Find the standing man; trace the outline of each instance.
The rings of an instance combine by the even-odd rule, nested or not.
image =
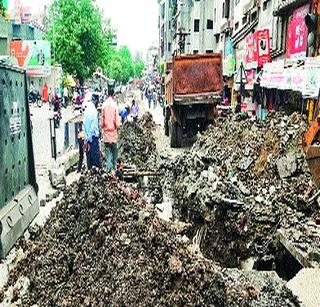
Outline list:
[[[107,100],[103,104],[101,112],[101,116],[100,121],[103,134],[103,139],[105,146],[106,168],[106,172],[109,173],[112,171],[116,172],[116,167],[118,155],[118,148],[117,144],[118,138],[118,130],[120,126],[120,121],[119,110],[117,105],[113,98],[114,94],[114,90],[109,88],[109,96]]]
[[[100,154],[99,134],[100,135],[99,129],[98,113],[92,101],[92,95],[87,93],[85,104],[85,108],[83,120],[84,140],[84,147],[87,154],[87,163],[89,171],[93,166],[100,168],[102,167],[101,163]]]
[[[68,102],[69,98],[68,99],[69,94],[68,92],[68,88],[65,86],[63,90],[64,102],[64,107],[67,107],[68,106]]]

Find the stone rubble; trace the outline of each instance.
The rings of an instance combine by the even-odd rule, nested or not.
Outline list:
[[[240,261],[252,256],[261,257],[275,250],[274,241],[277,230],[283,227],[294,227],[301,220],[305,218],[312,218],[320,213],[316,201],[308,202],[317,191],[313,183],[301,144],[308,125],[300,115],[295,113],[289,116],[280,113],[269,115],[265,122],[253,122],[249,119],[244,119],[239,116],[229,116],[225,118],[218,118],[215,124],[200,137],[189,152],[178,157],[173,160],[163,162],[161,168],[164,173],[163,187],[166,192],[170,188],[174,204],[175,217],[183,221],[189,222],[195,225],[191,237],[199,227],[206,226],[206,235],[202,244],[202,251],[208,257],[217,261],[226,266],[238,267]],[[320,244],[317,248],[320,253]]]
[[[20,298],[17,291],[11,303],[23,306],[92,306],[260,306],[299,306],[298,301],[274,273],[260,272],[254,274],[236,269],[223,269],[214,262],[192,252],[193,243],[184,236],[185,227],[161,221],[155,214],[155,210],[140,196],[126,186],[94,170],[81,177],[79,181],[67,188],[61,201],[53,211],[50,218],[44,227],[33,233],[32,240],[21,244],[25,251],[25,257],[11,273],[8,285],[13,285],[23,277],[28,279],[28,290]]]

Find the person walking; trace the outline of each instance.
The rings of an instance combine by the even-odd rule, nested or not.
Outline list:
[[[79,155],[79,159],[77,173],[81,172],[83,164],[84,154],[84,143],[85,135],[83,129],[83,122],[81,121],[79,122],[78,123],[78,137]]]
[[[87,163],[89,171],[92,167],[96,167],[101,169],[100,146],[99,138],[100,134],[99,128],[98,113],[92,101],[92,97],[89,93],[86,98],[85,104],[85,108],[83,118],[84,142],[84,148],[86,152],[87,156]]]
[[[118,130],[120,126],[120,121],[119,110],[117,105],[113,98],[114,94],[114,89],[109,89],[109,96],[107,100],[103,103],[101,113],[100,122],[103,134],[103,141],[105,145],[106,170],[107,173],[116,172],[116,168],[118,156],[118,148],[117,144],[118,138]]]
[[[134,122],[137,122],[139,113],[139,107],[137,102],[134,98],[132,101],[131,110],[131,115],[133,119]]]
[[[63,91],[64,107],[66,108],[68,106],[69,98],[68,88],[65,86],[63,90]]]

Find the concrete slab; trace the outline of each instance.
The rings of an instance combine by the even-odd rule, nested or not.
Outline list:
[[[310,307],[320,307],[320,269],[318,268],[315,269],[307,268],[301,270],[294,278],[287,283],[287,287],[298,297],[301,302],[303,306]]]

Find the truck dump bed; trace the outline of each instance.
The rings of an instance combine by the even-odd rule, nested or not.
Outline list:
[[[199,98],[205,96],[220,96],[223,89],[222,68],[222,59],[220,53],[213,53],[211,54],[202,54],[196,55],[178,56],[174,58],[172,74],[173,84],[173,90],[174,100],[190,98]]]

